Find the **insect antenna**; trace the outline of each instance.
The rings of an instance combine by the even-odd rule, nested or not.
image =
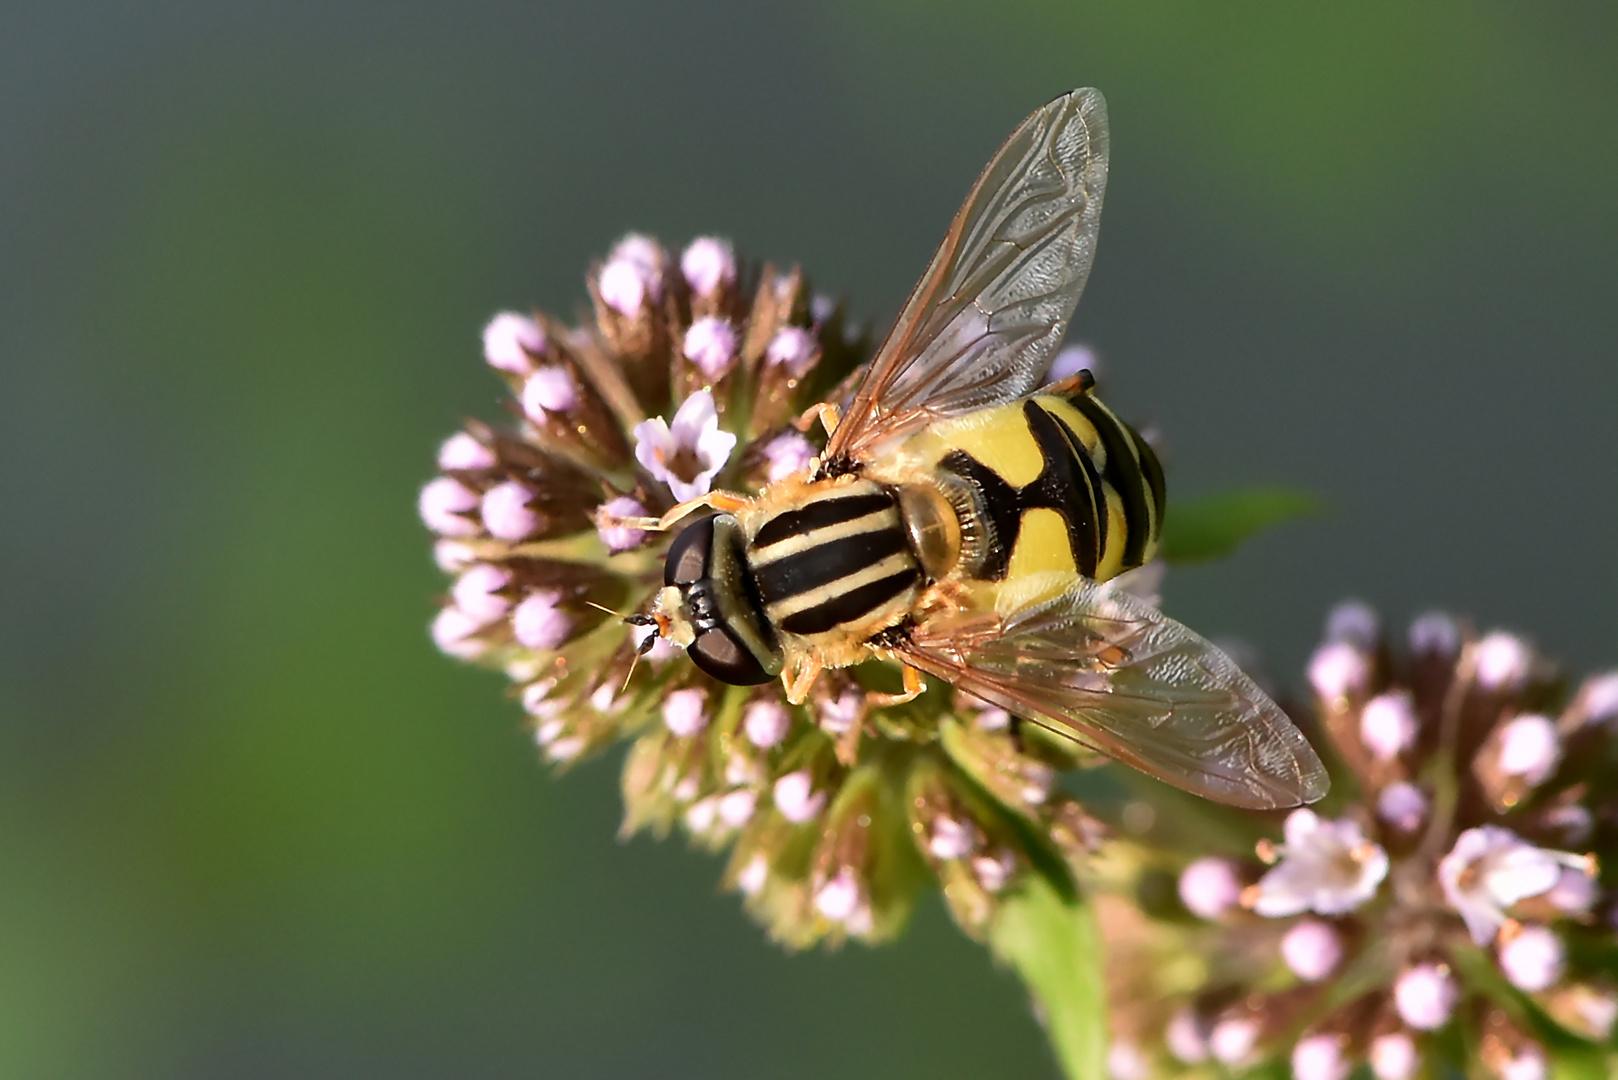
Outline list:
[[[662,633],[660,625],[656,619],[649,615],[639,613],[628,615],[597,603],[586,600],[587,605],[620,618],[626,623],[633,626],[651,627],[655,630],[643,638],[637,646],[632,658],[630,666],[620,690],[620,694],[626,689],[640,658],[651,650]]]

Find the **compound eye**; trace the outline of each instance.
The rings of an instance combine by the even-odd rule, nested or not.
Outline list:
[[[766,683],[774,678],[744,646],[722,626],[699,634],[688,649],[688,654],[698,668],[714,678],[731,685],[748,686]]]
[[[708,576],[707,569],[711,560],[716,515],[708,515],[692,522],[673,539],[666,555],[665,566],[665,585],[689,585]]]

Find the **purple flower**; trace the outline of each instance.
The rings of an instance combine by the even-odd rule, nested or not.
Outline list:
[[[557,607],[562,595],[557,590],[540,590],[530,594],[518,603],[512,614],[513,632],[519,643],[533,649],[554,649],[565,641],[571,629],[571,618]]]
[[[1434,1030],[1449,1022],[1459,995],[1458,987],[1447,965],[1427,963],[1409,967],[1399,975],[1394,984],[1394,1001],[1396,1009],[1405,1023],[1419,1030]]]
[[[1285,843],[1279,848],[1280,861],[1248,893],[1248,906],[1265,917],[1282,917],[1310,910],[1326,915],[1344,914],[1371,898],[1388,872],[1389,862],[1385,850],[1367,839],[1356,822],[1346,819],[1329,821],[1304,808],[1291,812],[1284,826]]]
[[[567,413],[577,406],[579,398],[578,388],[570,371],[565,366],[547,365],[538,368],[527,378],[522,391],[522,404],[528,415],[538,417],[550,413]]]
[[[665,725],[671,733],[680,738],[689,738],[698,734],[706,727],[708,720],[705,709],[706,695],[702,689],[688,688],[670,692],[663,700],[662,714]]]
[[[813,778],[808,769],[802,769],[783,776],[776,781],[773,790],[773,801],[783,817],[795,824],[803,824],[817,817],[825,802],[825,792],[813,791]]]
[[[484,355],[489,365],[499,370],[518,375],[525,374],[534,367],[533,355],[543,352],[547,344],[544,332],[533,319],[513,312],[501,312],[486,325],[483,334]]]
[[[813,365],[818,355],[819,345],[812,333],[803,327],[786,326],[777,330],[766,351],[766,360],[769,364],[781,366],[791,378],[801,378]]]
[[[785,707],[778,701],[766,698],[751,702],[744,711],[742,725],[749,740],[759,749],[769,749],[781,743],[790,731],[791,717]]]
[[[1309,664],[1308,678],[1317,695],[1325,702],[1338,702],[1365,689],[1371,674],[1370,660],[1357,646],[1345,641],[1329,642],[1317,649]]]
[[[1529,993],[1535,993],[1547,989],[1561,977],[1565,959],[1565,951],[1561,938],[1546,926],[1511,924],[1511,928],[1500,935],[1498,958],[1500,968],[1512,984]]]
[[[1302,1037],[1296,1044],[1291,1058],[1294,1080],[1346,1080],[1353,1066],[1345,1054],[1342,1040],[1338,1035],[1322,1033]]]
[[[600,273],[598,288],[603,301],[622,315],[631,317],[638,314],[648,299],[654,303],[661,299],[663,256],[660,246],[650,238],[637,234],[629,234],[617,245]]]
[[[431,627],[431,635],[437,647],[446,654],[461,659],[472,659],[486,651],[487,645],[474,636],[483,624],[454,606],[449,606],[440,610]]]
[[[541,523],[539,515],[529,507],[533,494],[519,481],[507,481],[488,490],[482,497],[482,515],[484,526],[492,536],[509,541],[521,541],[537,531]]]
[[[1066,346],[1060,349],[1053,359],[1046,379],[1047,383],[1054,383],[1075,375],[1081,370],[1089,370],[1093,376],[1098,376],[1100,369],[1100,359],[1089,346],[1076,344]]]
[[[453,435],[442,444],[438,456],[438,468],[447,471],[458,471],[488,469],[496,465],[497,459],[491,450],[464,431]]]
[[[772,483],[807,470],[817,453],[816,448],[804,436],[790,431],[777,437],[765,445],[763,452],[768,463],[767,478]]]
[[[509,600],[498,593],[512,581],[509,570],[487,564],[475,564],[466,569],[450,590],[456,606],[470,617],[487,623],[503,616],[511,605]]]
[[[1401,781],[1389,785],[1378,794],[1376,808],[1378,818],[1399,832],[1413,833],[1422,825],[1428,811],[1428,800],[1424,793],[1414,784]]]
[[[1306,982],[1317,982],[1329,976],[1339,965],[1343,956],[1342,940],[1332,926],[1319,920],[1305,919],[1292,926],[1282,938],[1280,946],[1283,959],[1289,968]]]
[[[1527,679],[1532,659],[1532,652],[1522,639],[1506,632],[1497,631],[1489,634],[1478,641],[1475,647],[1476,680],[1486,690],[1515,690]]]
[[[1239,905],[1243,887],[1234,863],[1227,859],[1209,856],[1194,861],[1183,870],[1178,880],[1178,893],[1187,910],[1203,919],[1216,920]]]
[[[1414,742],[1418,726],[1412,697],[1408,692],[1400,690],[1381,694],[1368,701],[1362,710],[1360,726],[1361,739],[1374,758],[1380,761],[1390,761],[1409,748]]]
[[[1412,1080],[1421,1064],[1415,1041],[1408,1032],[1396,1031],[1377,1036],[1371,1043],[1368,1054],[1370,1067],[1376,1080]]]
[[[659,418],[643,421],[634,427],[636,459],[656,478],[666,483],[677,501],[684,502],[710,492],[714,476],[724,467],[737,441],[737,436],[721,429],[712,395],[706,390],[698,390],[681,405],[670,424]]]
[[[1498,764],[1501,772],[1509,776],[1519,776],[1531,786],[1538,786],[1551,776],[1561,759],[1561,745],[1554,722],[1546,716],[1529,714],[1515,717],[1500,730]]]

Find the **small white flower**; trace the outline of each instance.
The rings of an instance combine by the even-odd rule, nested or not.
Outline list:
[[[1231,1066],[1244,1065],[1251,1055],[1261,1032],[1261,1026],[1256,1018],[1249,1016],[1233,1016],[1222,1019],[1215,1023],[1210,1033],[1208,1042],[1213,1057],[1222,1063]]]
[[[767,749],[775,746],[785,739],[790,730],[792,719],[786,708],[777,701],[770,698],[763,698],[749,704],[743,714],[742,726],[749,740],[759,749]]]
[[[598,279],[598,289],[604,302],[624,316],[636,316],[648,298],[654,303],[662,297],[663,249],[653,240],[640,234],[628,234],[616,245]]]
[[[1449,1022],[1460,992],[1447,965],[1426,963],[1413,966],[1403,971],[1395,981],[1394,990],[1395,1007],[1406,1024],[1419,1030],[1434,1030]]]
[[[856,914],[863,902],[862,892],[859,881],[852,868],[844,866],[815,893],[814,902],[817,911],[827,919],[837,922],[847,922]]]
[[[1114,1039],[1109,1049],[1107,1060],[1107,1068],[1110,1080],[1149,1080],[1154,1071],[1149,1060],[1135,1044],[1119,1039]]]
[[[1420,1060],[1414,1039],[1407,1032],[1395,1031],[1375,1037],[1370,1046],[1368,1056],[1373,1076],[1378,1080],[1408,1080],[1415,1076]]]
[[[737,887],[745,896],[755,896],[762,890],[768,879],[768,862],[762,853],[753,855],[737,876]]]
[[[858,691],[850,689],[843,692],[838,698],[821,701],[818,714],[818,724],[822,731],[834,736],[842,735],[850,731],[859,718],[863,697]]]
[[[777,331],[766,350],[766,360],[769,364],[782,366],[792,378],[801,378],[813,365],[819,353],[818,343],[811,332],[801,327],[786,326]]]
[[[503,616],[512,603],[499,593],[511,582],[511,571],[490,564],[478,563],[467,568],[450,589],[456,605],[469,616],[486,623]]]
[[[488,645],[474,636],[484,623],[453,606],[440,609],[431,626],[431,635],[438,648],[447,655],[461,659],[473,659],[487,650]]]
[[[1361,740],[1375,759],[1385,762],[1392,760],[1413,745],[1417,732],[1418,722],[1412,697],[1408,691],[1399,690],[1380,694],[1368,701],[1362,711],[1360,725]]]
[[[803,824],[817,816],[825,803],[827,794],[823,791],[814,791],[812,775],[808,769],[802,769],[778,778],[773,789],[773,801],[783,817],[795,824]]]
[[[1448,903],[1464,920],[1476,944],[1482,946],[1492,941],[1506,920],[1505,910],[1522,900],[1545,893],[1557,884],[1566,857],[1532,846],[1507,829],[1489,824],[1461,832],[1450,852],[1441,859],[1436,872]]]
[[[1410,625],[1407,637],[1411,652],[1419,656],[1425,655],[1448,659],[1453,658],[1459,650],[1461,638],[1460,631],[1452,617],[1442,612],[1429,612],[1414,619]]]
[[[498,463],[494,452],[463,430],[451,436],[441,446],[438,457],[438,467],[444,471],[477,470],[491,468]]]
[[[1495,1063],[1494,1067],[1501,1080],[1546,1080],[1550,1075],[1549,1063],[1545,1053],[1538,1045],[1529,1044],[1516,1049],[1509,1057]]]
[[[1348,641],[1335,641],[1321,646],[1312,656],[1308,669],[1308,679],[1319,697],[1330,704],[1340,702],[1353,693],[1362,692],[1368,684],[1371,672],[1369,657]]]
[[[1100,364],[1098,356],[1089,346],[1075,344],[1063,347],[1054,356],[1046,379],[1046,383],[1054,383],[1077,374],[1081,370],[1089,370],[1093,376],[1099,376]]]
[[[542,353],[547,345],[544,332],[532,318],[512,312],[503,312],[496,315],[484,329],[483,340],[485,359],[493,368],[521,376],[533,368],[532,355]]]
[[[1401,832],[1412,833],[1421,826],[1428,812],[1428,800],[1420,788],[1408,782],[1401,781],[1391,784],[1382,790],[1377,797],[1376,810],[1379,819]]]
[[[718,816],[725,825],[733,829],[739,829],[751,819],[756,805],[756,793],[749,788],[739,788],[726,793],[720,799],[718,805]]]
[[[1235,864],[1230,860],[1214,856],[1207,856],[1196,860],[1182,871],[1178,880],[1178,892],[1183,904],[1193,914],[1208,920],[1216,920],[1239,904],[1243,888]]]
[[[610,552],[616,553],[639,546],[646,537],[646,531],[626,526],[597,524],[598,534]],[[646,508],[632,497],[620,496],[609,500],[600,507],[598,513],[614,519],[632,518],[646,516]]]
[[[708,721],[705,711],[705,691],[695,688],[671,691],[665,696],[662,707],[662,716],[669,731],[677,737],[688,738],[697,734],[705,728]]]
[[[572,620],[558,605],[562,598],[560,590],[548,590],[535,591],[518,603],[512,613],[513,635],[521,645],[535,649],[555,649],[566,641],[572,628]]]
[[[738,437],[719,428],[717,412],[712,395],[706,390],[698,390],[683,403],[670,423],[658,418],[641,421],[634,429],[636,459],[656,478],[666,483],[676,500],[683,502],[708,493],[715,475],[723,468],[736,444]]]
[[[1365,837],[1358,824],[1348,819],[1325,820],[1305,808],[1292,812],[1284,826],[1285,843],[1278,850],[1281,860],[1250,890],[1248,907],[1265,917],[1282,917],[1311,910],[1324,915],[1344,914],[1370,899],[1388,872],[1389,860],[1385,850]]]
[[[1519,776],[1531,786],[1537,786],[1549,778],[1561,760],[1561,744],[1554,722],[1547,717],[1539,715],[1522,715],[1514,718],[1502,727],[1499,740],[1498,765],[1502,772],[1509,776]]]
[[[1539,925],[1522,925],[1514,933],[1502,934],[1498,952],[1499,966],[1510,982],[1521,990],[1534,993],[1547,989],[1561,977],[1565,959],[1565,949],[1559,936],[1547,927]]]
[[[1206,1060],[1210,1053],[1208,1028],[1206,1024],[1190,1006],[1184,1006],[1176,1012],[1165,1027],[1164,1041],[1171,1054],[1184,1064],[1196,1064]]]
[[[1609,723],[1618,722],[1618,670],[1588,679],[1582,689],[1583,705],[1589,723]]]
[[[1317,1034],[1304,1037],[1295,1044],[1291,1059],[1292,1069],[1295,1080],[1346,1080],[1352,1069],[1352,1063],[1345,1055],[1342,1041],[1338,1036],[1330,1034]]]
[[[733,249],[729,242],[715,237],[699,237],[691,242],[682,254],[680,262],[681,270],[693,293],[699,296],[709,296],[735,281],[737,271]]]
[[[527,378],[522,391],[521,398],[524,409],[531,417],[541,417],[547,413],[565,413],[575,408],[579,400],[579,390],[570,371],[564,367],[556,365],[547,365],[538,368]]]
[[[1512,634],[1496,631],[1487,635],[1477,642],[1475,649],[1476,681],[1486,690],[1514,690],[1526,680],[1532,663],[1532,654],[1526,642]]]
[[[970,854],[978,846],[975,831],[968,825],[950,816],[941,816],[932,822],[928,848],[929,853],[941,860],[950,860],[962,858]]]
[[[1345,641],[1367,652],[1375,650],[1380,636],[1380,621],[1376,610],[1366,603],[1355,598],[1338,603],[1328,614],[1325,627],[1325,641]]]
[[[1283,959],[1289,968],[1306,982],[1317,982],[1327,977],[1337,968],[1343,957],[1343,945],[1340,937],[1332,926],[1319,920],[1305,919],[1292,926],[1282,938],[1280,948]]]

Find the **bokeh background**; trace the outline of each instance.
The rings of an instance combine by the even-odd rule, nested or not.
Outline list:
[[[583,301],[582,270],[630,227],[676,242],[718,230],[751,254],[804,264],[816,284],[876,323],[892,317],[978,169],[1019,118],[1062,89],[1096,84],[1110,100],[1114,157],[1099,258],[1074,334],[1102,351],[1112,402],[1168,433],[1173,493],[1280,482],[1323,494],[1333,513],[1265,535],[1228,562],[1170,574],[1168,608],[1208,634],[1243,636],[1294,686],[1328,604],[1355,594],[1399,620],[1435,604],[1523,632],[1577,669],[1618,661],[1618,433],[1618,9],[1601,4],[925,3],[889,0],[699,3],[34,2],[10,0],[0,11],[0,1077],[991,1077],[1055,1075],[1019,987],[929,904],[897,946],[786,957],[714,891],[719,864],[676,843],[618,842],[615,765],[596,761],[557,781],[541,768],[499,680],[436,656],[425,631],[440,581],[413,506],[438,442],[464,414],[496,415],[497,382],[480,368],[478,330],[495,309],[536,305],[568,315]]]

